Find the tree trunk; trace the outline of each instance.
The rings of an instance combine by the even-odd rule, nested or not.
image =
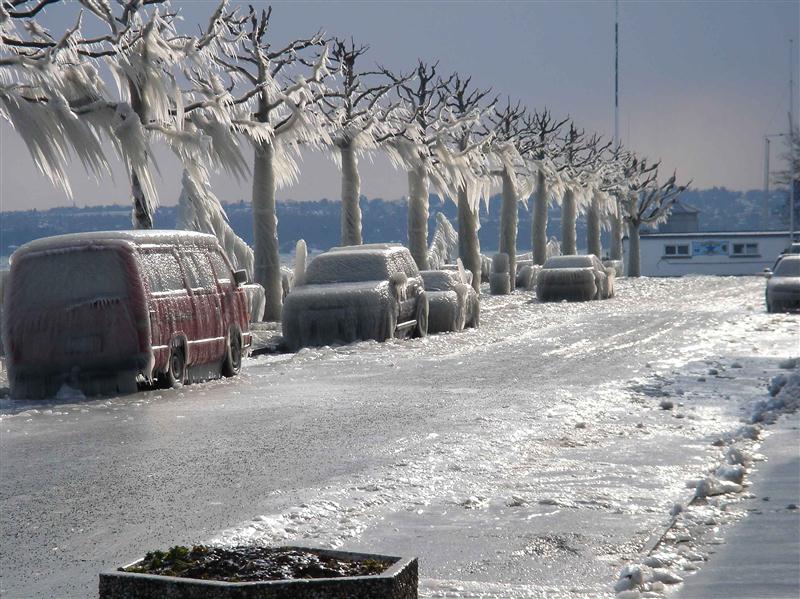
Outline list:
[[[146,198],[140,184],[138,177],[132,169],[130,173],[132,201],[133,206],[132,211],[132,225],[134,229],[152,229],[153,225],[153,215],[150,207],[154,204]],[[138,115],[141,122],[145,124],[147,119],[146,112],[146,108],[143,104],[138,89],[129,78],[128,85],[131,101],[131,108]]]
[[[427,172],[423,166],[408,171],[409,198],[408,203],[408,240],[409,248],[419,270],[429,270],[428,253],[428,228],[429,206],[429,182]]]
[[[477,225],[479,216],[469,207],[467,189],[460,188],[458,192],[458,227],[459,255],[465,268],[473,273],[472,285],[476,292],[480,292],[481,274],[481,259]]]
[[[547,227],[548,213],[547,209],[548,199],[547,183],[544,173],[540,171],[537,175],[537,182],[534,200],[534,208],[532,222],[532,240],[533,262],[537,265],[543,265],[547,258]]]
[[[275,198],[276,186],[273,168],[274,148],[268,141],[256,145],[253,173],[253,193],[252,197],[254,240],[254,261],[255,281],[264,287],[266,298],[264,321],[279,321],[281,316],[282,298],[282,287],[277,230],[276,203]]]
[[[358,172],[358,165],[356,151],[352,144],[345,144],[340,147],[342,171],[341,186],[342,190],[341,223],[341,246],[362,245],[362,235],[361,214],[359,202],[360,196],[360,180]]]
[[[577,253],[576,248],[576,232],[577,206],[574,192],[568,188],[563,197],[561,210],[562,214],[562,236],[561,243],[562,255],[574,255]]]
[[[613,260],[623,260],[623,246],[622,242],[623,232],[623,220],[620,214],[610,216],[611,239],[610,258]],[[622,207],[618,206],[618,211],[620,211]]]
[[[602,260],[601,231],[600,207],[598,198],[594,194],[590,206],[587,212],[587,250],[589,254],[593,254]]]
[[[509,266],[508,270],[510,282],[509,288],[512,293],[515,289],[516,275],[516,249],[518,218],[518,201],[516,187],[507,169],[503,169],[502,180],[502,205],[500,223],[499,253],[508,254]]]
[[[628,277],[638,277],[641,275],[640,260],[640,225],[632,223],[628,223],[629,241],[628,266],[627,273]]]

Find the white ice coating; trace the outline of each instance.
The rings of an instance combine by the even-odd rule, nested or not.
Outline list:
[[[478,296],[460,271],[431,270],[419,272],[423,280],[429,303],[428,334],[461,330],[465,327],[473,327],[478,325],[480,308]]]
[[[406,299],[396,281],[418,276],[416,266],[407,249],[400,246],[378,244],[351,249],[346,247],[338,248],[315,257],[308,266],[304,285],[293,289],[286,299],[282,326],[284,339],[288,347],[295,349],[308,346],[320,346],[369,339],[382,341],[393,337],[397,321],[398,302]]]
[[[300,238],[296,245],[293,274],[293,278],[294,286],[300,286],[305,284],[307,265],[308,254],[306,241]]]
[[[429,266],[433,269],[440,269],[446,264],[452,263],[458,259],[458,236],[456,231],[445,215],[440,212],[436,214],[436,226],[431,244],[428,250],[427,255]]]
[[[183,187],[178,202],[177,228],[211,234],[215,236],[229,259],[236,270],[245,270],[248,275],[248,280],[253,281],[253,251],[232,229],[222,206],[218,199],[211,191],[208,181],[198,181],[190,176],[188,171],[184,170],[182,178]]]
[[[614,270],[604,267],[597,257],[593,255],[580,256],[574,255],[568,255],[549,258],[537,276],[536,289],[537,297],[542,301],[558,301],[563,300],[582,301],[594,299],[605,299],[614,295]]]

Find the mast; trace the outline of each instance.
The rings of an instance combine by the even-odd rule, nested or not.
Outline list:
[[[795,145],[794,134],[794,73],[794,41],[790,38],[789,42],[790,48],[789,109],[788,117],[789,119],[789,158],[790,162],[789,167],[789,241],[790,245],[794,241],[795,225],[795,190],[797,183],[797,173],[795,173],[795,162],[794,149]]]
[[[619,146],[619,124],[618,120],[619,112],[619,31],[618,0],[615,0],[615,18],[614,37],[615,45],[614,68],[614,140],[616,145]]]

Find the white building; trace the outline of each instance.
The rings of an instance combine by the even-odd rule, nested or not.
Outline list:
[[[691,274],[722,275],[752,275],[761,274],[765,268],[772,268],[777,256],[790,245],[789,231],[770,231],[766,232],[657,232],[641,234],[641,275],[646,276],[679,276]],[[625,256],[628,256],[627,237],[625,243]]]

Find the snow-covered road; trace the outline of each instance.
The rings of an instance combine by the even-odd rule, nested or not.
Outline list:
[[[663,532],[673,503],[687,499],[686,480],[702,477],[720,457],[714,440],[737,428],[784,358],[799,354],[800,317],[763,313],[763,280],[754,277],[619,280],[616,299],[580,304],[538,304],[525,293],[506,298],[484,297],[480,330],[384,344],[369,343],[252,359],[237,379],[112,399],[36,403],[0,400],[0,591],[3,597],[95,597],[98,572],[132,560],[148,549],[209,541],[313,544],[419,556],[423,597],[610,597],[621,566],[635,560],[654,532]]]

